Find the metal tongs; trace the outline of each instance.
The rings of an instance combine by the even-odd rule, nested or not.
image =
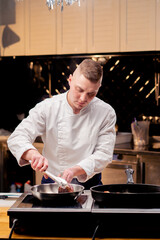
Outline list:
[[[47,171],[41,172],[45,174],[53,180],[60,186],[65,187],[68,185],[68,182],[64,179],[60,177],[58,177],[46,170]],[[30,159],[29,161],[30,165],[32,161]]]

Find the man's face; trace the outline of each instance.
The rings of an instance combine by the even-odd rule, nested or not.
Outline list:
[[[81,74],[76,74],[72,75],[74,76],[70,75],[69,80],[70,89],[68,95],[68,101],[73,110],[74,113],[79,113],[81,109],[82,109],[90,103],[92,99],[96,96],[101,85],[101,79],[96,83],[91,82],[91,81],[86,78]]]

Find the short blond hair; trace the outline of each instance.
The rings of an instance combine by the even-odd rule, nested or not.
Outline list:
[[[78,67],[80,71],[81,74],[83,74],[83,76],[92,82],[96,83],[101,79],[103,75],[103,71],[101,65],[97,62],[96,62],[91,59],[86,59],[84,60],[80,63]]]

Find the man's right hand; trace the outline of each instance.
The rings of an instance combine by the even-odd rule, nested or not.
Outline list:
[[[22,158],[29,161],[30,159],[31,161],[31,167],[36,171],[44,172],[48,167],[48,160],[40,154],[37,150],[33,149],[31,149],[27,150],[27,151],[23,153]]]

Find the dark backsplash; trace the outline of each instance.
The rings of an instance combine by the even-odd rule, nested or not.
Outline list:
[[[47,97],[49,97],[48,93],[49,87],[49,74],[51,74],[51,94],[53,95],[64,92],[68,89],[68,84],[67,80],[70,74],[72,74],[78,64],[87,57],[89,58],[93,56],[61,56],[57,57],[45,56],[37,56],[33,57],[18,57],[14,58],[8,57],[1,58],[0,65],[1,78],[0,79],[0,105],[1,109],[0,128],[13,131],[20,121],[17,119],[17,114],[23,113],[27,116],[29,110],[37,103]],[[99,98],[112,105],[116,112],[117,116],[117,124],[120,131],[131,131],[130,125],[135,117],[139,120],[141,120],[143,115],[146,116],[160,116],[160,108],[157,104],[154,91],[149,95],[150,91],[155,87],[155,72],[160,72],[159,54],[145,53],[147,54],[138,53],[140,54],[124,54],[120,56],[116,55],[94,56],[98,60],[101,60],[104,71],[103,82],[98,95]],[[160,132],[156,134],[160,136]]]

